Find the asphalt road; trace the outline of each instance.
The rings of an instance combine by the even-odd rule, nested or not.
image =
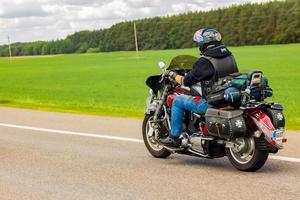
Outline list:
[[[46,112],[7,108],[0,108],[0,199],[43,199],[62,199],[66,200],[75,199],[211,199],[300,199],[300,132],[287,132],[288,141],[284,150],[269,159],[262,169],[254,173],[241,172],[234,169],[226,158],[211,160],[174,154],[167,159],[156,159],[151,157],[141,141],[141,121],[137,120]]]

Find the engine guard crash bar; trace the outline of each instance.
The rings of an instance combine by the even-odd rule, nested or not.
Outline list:
[[[161,119],[157,119],[149,120],[149,125],[151,125],[151,123],[155,123],[162,122],[166,120],[167,120],[168,126],[170,127],[167,127],[171,129],[171,126],[169,117],[167,113],[166,107],[164,106],[163,105],[164,112],[165,114],[163,118]]]

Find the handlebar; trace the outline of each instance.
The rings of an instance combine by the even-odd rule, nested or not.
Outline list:
[[[164,80],[165,76],[169,73],[169,71],[165,69],[163,69],[162,77],[160,81],[158,82],[160,83]]]
[[[159,83],[163,82],[164,78],[165,80],[166,75],[168,75],[170,71],[165,69],[163,69],[162,77],[161,78],[159,82]],[[181,85],[180,87],[186,90],[187,91],[191,91],[191,88],[186,86]],[[175,80],[169,79],[169,80],[174,82],[174,83],[178,84]]]

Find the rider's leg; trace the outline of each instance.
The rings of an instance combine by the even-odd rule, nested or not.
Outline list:
[[[205,113],[208,107],[206,100],[198,97],[196,97],[185,95],[178,95],[174,100],[174,102],[172,108],[172,112],[171,123],[172,129],[171,133],[173,138],[178,138],[180,135],[182,131],[182,127],[184,118],[184,112],[185,110],[192,111],[198,113]]]
[[[178,142],[178,139],[182,131],[182,127],[184,118],[184,111],[187,110],[199,113],[205,113],[208,107],[208,105],[205,100],[205,99],[200,98],[186,95],[180,95],[175,97],[172,108],[171,127],[172,125],[171,136],[172,137],[168,137],[160,141],[163,143],[167,145],[173,145],[177,146]]]
[[[172,107],[171,118],[171,125],[172,131],[171,129],[171,134],[173,138],[177,138],[180,136],[183,124],[184,116],[184,107],[183,109],[186,100],[188,99],[186,95],[181,95],[175,97]]]

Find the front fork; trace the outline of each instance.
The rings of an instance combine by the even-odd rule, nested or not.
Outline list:
[[[147,134],[148,134],[149,137],[152,137],[155,132],[155,138],[158,139],[158,136],[160,125],[161,127],[160,123],[166,123],[167,127],[167,128],[170,132],[171,128],[170,117],[168,113],[165,105],[162,106],[162,107],[164,115],[162,119],[156,119],[156,121],[153,117],[153,120],[149,120],[149,126],[150,128]]]

